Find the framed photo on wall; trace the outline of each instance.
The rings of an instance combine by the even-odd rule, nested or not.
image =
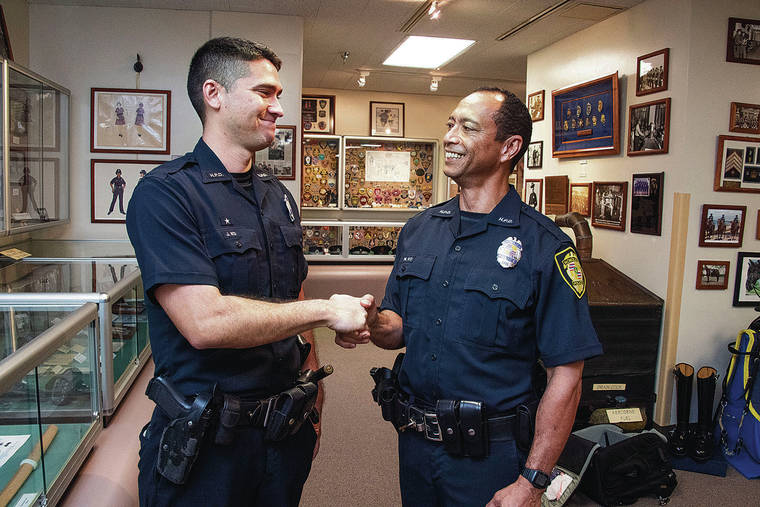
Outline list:
[[[302,98],[302,109],[301,116],[303,133],[311,133],[334,134],[335,124],[335,95],[304,95]]]
[[[727,289],[728,283],[729,265],[729,261],[699,260],[697,268],[696,289],[703,290],[722,290]]]
[[[636,95],[640,96],[667,90],[668,86],[669,47],[638,57],[637,60],[636,85]]]
[[[706,247],[742,247],[744,226],[746,219],[746,206],[737,206],[721,204],[704,204],[700,223],[699,246]]]
[[[596,227],[612,229],[621,231],[625,231],[626,219],[627,191],[627,182],[598,182],[594,181],[593,186],[592,218],[591,224]]]
[[[275,175],[278,179],[285,180],[295,180],[295,157],[296,127],[288,125],[278,125],[275,132],[275,137],[272,143],[268,147],[256,152],[254,162],[258,170]]]
[[[543,141],[536,141],[530,143],[526,152],[527,167],[530,169],[542,168],[543,147]]]
[[[165,161],[155,160],[126,160],[104,159],[91,159],[91,223],[125,223],[127,207],[133,191],[140,178]]]
[[[544,102],[545,90],[541,90],[528,95],[528,108],[533,122],[544,120]]]
[[[167,90],[91,88],[91,111],[90,128],[91,152],[102,153],[137,153],[168,154],[170,150],[171,92]]]
[[[737,259],[737,268],[736,273],[733,306],[755,306],[760,304],[760,252],[739,252]]]
[[[628,147],[626,155],[630,156],[660,154],[668,153],[669,141],[670,98],[663,99],[646,103],[629,106]]]
[[[542,179],[525,179],[525,184],[523,196],[524,202],[539,212],[542,212],[543,181]]]
[[[760,138],[719,135],[718,140],[714,186],[715,191],[760,193]]]
[[[661,235],[663,188],[664,172],[632,175],[631,221],[631,232],[640,234]]]
[[[760,134],[760,104],[752,104],[731,102],[730,122],[729,131],[734,132],[753,134]]]
[[[404,103],[382,102],[378,102],[370,101],[370,135],[374,136],[393,137],[404,137],[405,117],[404,113],[405,107]]]
[[[570,183],[570,212],[576,212],[584,216],[589,217],[591,216],[591,193],[592,183]]]
[[[728,23],[727,46],[726,61],[730,62],[752,64],[760,65],[760,46],[757,38],[760,31],[760,20],[747,19],[743,18],[729,18]]]

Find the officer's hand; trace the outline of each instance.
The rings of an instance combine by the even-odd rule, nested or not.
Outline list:
[[[366,320],[366,324],[363,328],[348,332],[336,332],[335,343],[342,347],[349,349],[355,348],[357,344],[364,344],[370,342],[370,332],[369,328],[377,321],[377,309],[374,298],[371,294],[365,294],[360,300],[361,306],[366,309],[367,315]]]
[[[330,297],[329,302],[331,306],[331,314],[327,326],[331,329],[339,333],[350,333],[366,329],[366,324],[367,312],[361,303],[361,299],[352,296],[336,294]]]
[[[496,492],[491,500],[485,507],[539,507],[541,504],[541,497],[544,491],[535,488],[526,480],[521,477],[518,480],[506,487]]]

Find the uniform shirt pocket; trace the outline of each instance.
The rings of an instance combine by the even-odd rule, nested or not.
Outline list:
[[[396,273],[396,278],[398,279],[401,310],[404,317],[404,324],[414,328],[420,327],[425,317],[427,304],[429,300],[428,290],[428,284],[437,256],[423,255],[425,256],[407,255],[402,258]]]
[[[258,233],[255,229],[243,227],[219,227],[210,230],[203,234],[203,239],[209,256],[215,264],[221,294],[253,294],[258,287],[251,287],[249,274],[259,260],[262,249]]]

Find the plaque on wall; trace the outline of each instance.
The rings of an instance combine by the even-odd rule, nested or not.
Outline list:
[[[569,194],[568,189],[569,181],[566,175],[558,176],[545,176],[545,196],[544,213],[548,215],[560,215],[568,212],[568,198]]]

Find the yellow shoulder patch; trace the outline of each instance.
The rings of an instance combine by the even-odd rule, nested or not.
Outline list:
[[[571,246],[555,254],[555,262],[562,278],[574,292],[579,299],[584,295],[586,287],[586,279],[579,259],[575,251]]]

